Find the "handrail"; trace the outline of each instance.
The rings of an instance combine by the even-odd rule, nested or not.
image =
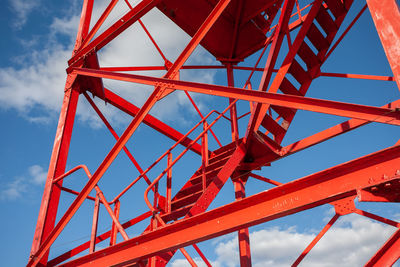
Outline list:
[[[91,176],[90,171],[88,169],[86,165],[81,164],[73,168],[67,172],[61,175],[55,179],[54,178],[53,183],[56,183],[61,180],[80,169],[83,169],[86,174],[90,179]]]
[[[184,135],[170,148],[165,152],[152,164],[141,174],[132,182],[111,201],[111,203],[113,203],[117,200],[124,194],[141,178],[148,172],[169,153],[181,142],[191,133],[211,115],[211,114],[216,113],[218,114],[219,112],[215,110],[211,110],[207,115],[194,126]],[[198,138],[196,141],[190,143],[188,147],[190,148],[193,144],[197,142]],[[187,152],[187,149],[183,150]]]
[[[148,193],[150,190],[172,167],[190,148],[195,143],[223,116],[224,112],[225,113],[239,100],[237,99],[231,102],[223,112],[221,112],[219,116],[200,133],[174,160],[153,182],[148,186],[144,193],[144,199],[150,210],[155,214],[155,210],[148,199]],[[209,114],[203,119],[205,119],[211,114]],[[161,219],[156,216],[159,221]],[[200,123],[204,120],[202,120],[198,123]]]
[[[106,199],[103,193],[98,186],[97,184],[95,187],[96,192],[107,211],[111,217],[113,221],[124,240],[128,240],[129,238],[125,231],[119,222],[110,206],[110,204]],[[53,180],[53,184],[61,180],[80,169],[83,169],[88,178],[91,180],[92,176],[89,170],[86,165],[81,164],[73,168],[72,169]]]

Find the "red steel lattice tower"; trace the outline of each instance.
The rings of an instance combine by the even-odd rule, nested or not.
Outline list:
[[[91,17],[97,3],[93,0],[84,0],[78,33],[73,53],[68,65],[64,98],[28,266],[165,266],[179,249],[191,265],[197,265],[185,248],[191,245],[209,267],[209,261],[196,244],[232,232],[238,231],[240,266],[251,266],[251,258],[248,227],[260,224],[327,204],[334,205],[335,215],[292,264],[296,267],[340,216],[355,213],[393,226],[396,230],[369,260],[366,266],[390,266],[400,257],[400,223],[356,208],[355,202],[399,202],[400,143],[299,179],[276,181],[255,173],[282,159],[370,123],[400,125],[399,100],[378,107],[309,97],[306,91],[321,77],[336,77],[386,81],[399,87],[400,75],[399,63],[400,15],[396,0],[367,0],[362,9],[351,13],[354,0],[316,0],[312,1],[290,0],[163,0],[119,1],[130,9],[107,27],[105,22],[119,0],[110,0],[96,21]],[[394,76],[384,76],[321,72],[323,65],[329,59],[335,60],[333,51],[340,45],[365,10],[369,11]],[[116,140],[104,158],[90,171],[84,162],[66,172],[67,160],[79,97],[92,107]],[[103,66],[100,51],[133,25],[140,25],[164,61],[164,66],[138,66],[132,61],[132,67]],[[147,29],[141,19],[153,10],[170,19],[191,38],[175,59],[170,61],[157,40],[157,32]],[[201,118],[193,122],[188,132],[169,125],[148,112],[161,100],[177,97],[179,90],[185,94]],[[53,257],[49,252],[57,238],[63,233],[83,205],[90,205],[89,237],[87,241]],[[350,118],[343,122],[304,138],[291,126],[299,110]],[[117,191],[102,183],[106,173],[122,150],[140,173],[126,184],[117,177],[112,178]],[[144,131],[155,131],[163,136],[150,140],[161,147],[168,145],[162,153],[154,152],[148,168],[142,168],[143,160],[134,158],[133,154],[142,155],[144,146],[129,146],[128,141],[134,139],[142,127]],[[152,88],[146,100],[139,107],[115,90],[104,86],[104,79],[144,85]],[[190,70],[226,71],[227,85],[220,85],[183,80],[180,74]],[[132,120],[119,137],[97,105],[102,102],[131,116]],[[191,65],[186,62],[199,45],[216,59],[213,65]],[[232,180],[235,199],[224,206],[213,202],[227,181]],[[270,184],[272,188],[249,194],[244,190],[248,182],[255,179]],[[207,95],[211,110],[206,115],[191,96],[193,92]],[[88,177],[79,189],[67,187],[65,183],[72,174]],[[124,200],[142,181],[147,185],[134,192],[142,198],[141,205]],[[193,174],[183,178],[178,168],[190,168],[182,160],[197,165]],[[110,221],[108,230],[98,234],[98,224],[105,220]],[[120,212],[129,207],[130,220],[120,221]],[[287,144],[283,141],[288,132],[299,141]],[[64,195],[75,196],[65,209]],[[156,71],[154,75],[142,75],[141,71]],[[248,73],[242,82],[243,75],[235,75],[239,71]]]

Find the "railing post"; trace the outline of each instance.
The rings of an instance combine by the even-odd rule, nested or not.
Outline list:
[[[166,190],[166,199],[167,203],[166,208],[166,212],[169,213],[171,212],[171,201],[172,195],[171,191],[172,183],[172,168],[170,168],[170,166],[172,162],[172,153],[168,153],[167,158],[167,166],[169,169],[167,173]]]
[[[117,236],[118,230],[116,224],[113,222],[112,224],[110,240],[110,246],[115,245],[116,243]],[[114,205],[114,214],[118,221],[119,218],[120,206],[120,202],[121,201],[117,200]]]
[[[100,200],[98,194],[96,194],[94,209],[93,215],[93,219],[91,235],[90,244],[89,253],[93,253],[95,250],[96,239],[97,233],[98,222],[99,212],[99,208]]]
[[[154,210],[158,211],[157,210],[158,198],[158,187],[159,183],[157,180],[157,182],[154,186],[154,193],[153,206]]]
[[[208,134],[206,130],[208,126],[207,121],[204,121],[203,124],[203,131],[205,131],[202,137],[202,180],[202,186],[203,192],[205,191],[207,186],[206,182],[206,168],[208,165],[209,158],[208,151]]]

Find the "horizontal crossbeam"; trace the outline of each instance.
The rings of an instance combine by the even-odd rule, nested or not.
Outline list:
[[[347,103],[299,96],[265,92],[242,89],[232,87],[182,81],[131,74],[119,73],[81,68],[73,68],[73,73],[87,76],[104,78],[131,82],[156,86],[162,86],[175,89],[212,95],[232,98],[261,103],[265,103],[273,105],[334,115],[360,119],[376,122],[385,123],[396,125],[400,125],[400,111],[394,109],[377,107]]]

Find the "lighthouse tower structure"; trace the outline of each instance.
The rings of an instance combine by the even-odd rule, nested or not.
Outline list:
[[[293,257],[287,253],[294,267],[311,256],[338,220],[363,217],[392,227],[392,232],[365,261],[366,266],[392,266],[400,257],[400,224],[390,212],[400,199],[400,145],[395,134],[400,123],[400,14],[397,0],[184,0],[112,0],[104,1],[84,0],[74,49],[68,63],[65,92],[29,260],[27,266],[165,266],[183,254],[188,265],[204,264],[211,267],[209,240],[231,233],[237,233],[240,266],[252,266],[249,227],[272,224],[287,219],[290,224],[306,225],[313,223],[321,231]],[[103,126],[88,137],[87,130],[80,131],[75,123],[79,99]],[[112,56],[114,42],[127,42],[123,37],[129,30],[135,37],[124,44],[127,65],[121,66]],[[151,27],[151,22],[159,19],[175,26],[182,39],[162,27]],[[56,245],[58,241],[79,239],[61,252]],[[150,46],[152,54],[135,50],[142,41]],[[357,62],[351,55],[374,48]],[[109,143],[102,143],[95,137],[105,130]],[[368,59],[384,66],[364,66],[362,62]],[[349,72],[349,67],[358,65],[365,73]],[[94,147],[86,149],[80,140],[90,140]],[[174,40],[175,47],[167,47],[162,40]],[[356,43],[361,35],[374,42]],[[367,145],[361,147],[353,144],[361,140]],[[158,65],[152,60],[156,55],[162,63]],[[333,211],[326,221],[326,209]],[[124,12],[114,12],[123,6]]]

